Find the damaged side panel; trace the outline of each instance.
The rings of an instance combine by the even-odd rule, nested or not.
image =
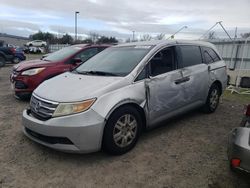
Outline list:
[[[107,119],[114,110],[120,106],[125,104],[132,103],[139,105],[139,106],[145,110],[146,104],[145,86],[144,81],[140,81],[138,82],[137,82],[127,86],[108,93],[100,97],[98,101],[93,105],[92,109],[98,113],[104,118]]]
[[[153,124],[163,118],[164,120],[164,116],[170,112],[175,110],[179,108],[184,105],[186,100],[184,95],[183,94],[183,87],[182,83],[178,83],[178,80],[182,79],[182,75],[180,71],[176,70],[177,71],[172,71],[162,75],[157,76],[147,80],[146,84],[147,90],[148,109],[149,113],[149,124]]]

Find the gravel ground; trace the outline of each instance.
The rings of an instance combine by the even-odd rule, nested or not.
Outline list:
[[[0,69],[0,183],[0,187],[115,187],[142,187],[193,188],[200,187],[217,188],[250,187],[249,176],[232,173],[229,169],[226,152],[227,148],[227,136],[229,131],[240,123],[243,105],[233,100],[223,99],[216,113],[208,115],[197,111],[192,112],[173,120],[164,123],[156,129],[147,132],[143,134],[135,148],[130,152],[124,155],[114,157],[101,152],[84,155],[61,153],[42,146],[31,141],[22,134],[21,129],[21,115],[23,110],[28,106],[28,102],[25,102],[15,99],[10,88],[9,77],[9,73],[12,67],[8,66]]]

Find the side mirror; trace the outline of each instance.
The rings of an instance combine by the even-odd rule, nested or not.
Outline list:
[[[82,63],[82,60],[79,58],[75,58],[71,60],[71,64],[75,64]]]

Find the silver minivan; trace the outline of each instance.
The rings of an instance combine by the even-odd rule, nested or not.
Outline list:
[[[30,108],[23,111],[23,130],[26,136],[39,143],[52,148],[63,151],[85,153],[97,151],[102,148],[109,153],[118,155],[129,151],[134,147],[141,133],[145,129],[154,127],[160,122],[169,118],[186,112],[195,108],[202,107],[204,111],[211,113],[215,111],[219,103],[219,99],[227,83],[226,65],[212,43],[198,41],[152,41],[124,44],[111,47],[96,55],[74,70],[60,75],[44,82],[34,91],[30,103]]]

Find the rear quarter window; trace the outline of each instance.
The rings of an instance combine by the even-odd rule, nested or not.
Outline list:
[[[207,64],[213,63],[214,62],[219,61],[221,60],[217,53],[211,48],[207,47],[202,47],[204,62]]]
[[[182,67],[187,67],[200,64],[204,61],[202,61],[201,51],[199,46],[189,45],[182,45],[184,46],[179,46],[179,52],[181,56]]]

